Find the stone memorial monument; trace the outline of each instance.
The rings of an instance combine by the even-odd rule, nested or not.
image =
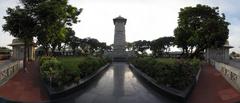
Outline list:
[[[126,42],[125,31],[125,27],[127,19],[124,18],[120,16],[118,17],[113,19],[113,22],[115,26],[114,34],[114,38],[113,51],[109,52],[105,52],[105,55],[112,58],[113,61],[127,61],[128,58],[134,57],[134,52],[132,51],[126,51]]]

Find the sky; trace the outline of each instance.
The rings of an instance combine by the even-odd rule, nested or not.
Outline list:
[[[181,10],[179,9],[188,6],[196,6],[196,4],[205,4],[214,7],[218,6],[220,13],[224,13],[226,17],[226,21],[230,22],[229,29],[229,42],[231,46],[235,46],[230,50],[235,51],[240,53],[240,5],[240,0],[69,0],[69,3],[78,8],[83,8],[83,12],[79,15],[79,19],[82,21],[72,26],[75,31],[77,36],[81,38],[90,37],[95,38],[102,42],[106,42],[108,44],[112,44],[114,36],[114,25],[112,19],[120,15],[127,19],[126,27],[126,41],[131,42],[139,40],[151,40],[166,36],[174,36],[173,31],[177,26],[178,12]],[[6,15],[6,11],[7,7],[13,7],[20,4],[18,0],[0,0],[0,25],[2,26],[5,22],[2,16]],[[11,43],[13,37],[10,36],[8,32],[3,32],[0,26],[0,46],[5,46]]]

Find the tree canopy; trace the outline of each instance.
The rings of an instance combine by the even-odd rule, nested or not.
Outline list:
[[[6,22],[2,27],[3,27],[3,31],[9,32],[12,36],[19,38],[24,41],[24,55],[23,66],[26,71],[26,66],[27,54],[26,56],[27,50],[27,46],[31,43],[34,36],[36,36],[36,32],[37,30],[35,25],[37,25],[37,23],[35,19],[30,15],[29,16],[30,11],[27,9],[19,7],[21,6],[17,6],[14,8],[9,8],[6,10],[7,14],[7,16],[2,17],[4,18]]]
[[[181,8],[179,13],[178,22],[178,27],[174,30],[175,40],[176,45],[177,45],[183,49],[183,53],[189,54],[189,50],[193,50],[195,47],[195,49],[194,53],[190,56],[197,56],[199,53],[207,48],[210,48],[219,47],[225,44],[225,43],[228,38],[229,31],[228,27],[229,23],[225,21],[225,15],[223,14],[219,15],[219,8],[217,7],[210,7],[206,5],[201,5],[199,4],[195,7],[189,7]]]
[[[58,41],[63,41],[67,32],[67,26],[72,26],[72,23],[76,23],[79,21],[77,16],[81,13],[81,9],[79,10],[75,7],[72,6],[67,3],[67,0],[45,0],[45,1],[40,3],[35,7],[34,12],[35,15],[34,15],[37,19],[38,24],[37,26],[39,30],[38,31],[37,37],[40,44],[41,44],[47,51],[51,43]]]
[[[140,40],[133,42],[132,46],[133,44],[133,49],[138,55],[139,53],[139,51],[141,55],[142,55],[146,54],[146,50],[150,48],[150,41],[144,40]]]
[[[51,46],[53,51],[56,47],[56,45],[61,45],[61,43],[65,41],[65,35],[67,34],[68,30],[67,28],[69,28],[75,23],[79,22],[78,17],[79,14],[81,13],[82,9],[78,9],[68,4],[68,0],[20,0],[22,6],[17,6],[14,8],[8,8],[7,12],[8,16],[5,16],[6,23],[3,27],[4,31],[9,31],[11,35],[15,36],[13,37],[18,37],[26,41],[26,39],[31,39],[36,36],[38,44],[42,45],[46,52],[47,54],[49,49]]]
[[[150,47],[150,51],[151,50],[154,57],[158,57],[162,55],[164,51],[165,52],[169,52],[170,50],[170,46],[173,46],[174,45],[173,41],[174,43],[174,37],[161,37],[155,40],[151,41]]]

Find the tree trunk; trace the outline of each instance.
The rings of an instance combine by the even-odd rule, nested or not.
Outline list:
[[[57,48],[59,52],[61,51],[62,47],[61,45],[58,45]]]
[[[203,50],[205,49],[203,48],[196,48],[195,52],[189,56],[192,58],[197,57],[198,58],[199,57],[199,53]]]
[[[76,48],[71,48],[74,50],[72,51],[73,53],[74,56],[75,54],[76,49],[75,51]]]
[[[48,47],[44,46],[43,46],[45,51],[45,55],[48,56],[49,56],[48,49]]]
[[[55,54],[54,55],[56,47],[57,46],[52,46],[52,50],[51,51],[53,57]]]
[[[30,55],[29,45],[28,44],[26,48],[27,50],[27,61],[29,61]]]

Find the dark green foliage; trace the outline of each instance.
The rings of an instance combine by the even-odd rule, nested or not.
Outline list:
[[[56,58],[48,56],[45,56],[41,57],[39,61],[40,65],[40,66],[45,62],[49,60],[56,60]]]
[[[170,51],[170,46],[173,46],[174,45],[173,41],[174,43],[174,37],[163,37],[159,38],[155,40],[151,41],[150,46],[150,50],[151,50],[154,57],[159,57],[163,54],[162,53],[166,52],[166,53]]]
[[[91,38],[87,37],[89,38],[80,39],[80,41],[78,45],[79,46],[80,46],[82,53],[82,54],[87,55],[98,56],[102,56],[104,52],[105,51],[109,51],[107,50],[112,49],[104,42],[100,42],[96,39],[95,38]]]
[[[146,51],[146,50],[150,48],[150,41],[143,40],[140,40],[136,41],[131,44],[133,47],[132,48],[136,53],[136,54],[143,56],[147,54]],[[140,51],[140,54],[139,53]]]
[[[53,47],[55,47],[65,40],[65,36],[67,32],[67,26],[72,26],[73,23],[77,23],[79,21],[77,16],[81,13],[82,10],[81,9],[79,10],[75,7],[72,6],[68,4],[68,0],[47,0],[45,1],[33,6],[34,7],[33,10],[32,9],[34,15],[32,16],[36,16],[37,22],[39,22],[40,25],[37,26],[38,30],[37,35],[38,42],[42,45],[47,53],[48,49],[50,46],[51,43]],[[56,43],[56,41],[58,42],[60,43]]]
[[[64,67],[62,62],[53,57],[42,57],[40,60],[40,70],[42,78],[52,87],[57,88],[61,88],[65,86],[66,85],[70,85],[74,83],[78,83],[80,79],[80,74],[79,76],[80,71],[77,69],[72,69],[66,68]],[[50,80],[51,78],[51,82]]]
[[[57,60],[53,58],[43,58],[45,59],[40,59],[42,60],[41,63],[42,63],[40,67],[41,69],[41,71],[40,72],[44,80],[48,81],[49,82],[51,86],[56,87],[62,86],[64,82],[63,78],[64,79],[63,75],[64,77],[63,73],[64,75],[64,69],[61,63],[62,62],[60,62]]]
[[[24,53],[23,68],[27,67],[26,66],[27,54],[27,47],[31,42],[32,44],[32,38],[36,36],[36,30],[35,25],[37,24],[34,19],[34,18],[29,15],[30,13],[30,11],[24,8],[19,7],[21,6],[17,6],[14,8],[9,8],[6,10],[7,14],[7,16],[4,16],[3,19],[5,19],[6,23],[2,26],[4,31],[11,33],[9,34],[22,40],[23,40],[24,44]]]
[[[206,5],[203,5],[199,4],[195,7],[189,7],[181,8],[179,13],[178,26],[174,31],[176,45],[177,45],[183,49],[183,53],[186,54],[187,57],[190,52],[190,57],[199,57],[200,52],[204,51],[204,49],[209,48],[216,47],[220,47],[225,44],[226,40],[228,39],[229,31],[228,27],[229,23],[225,21],[225,16],[224,14],[220,15],[219,12],[219,8],[217,7],[210,7]],[[193,51],[194,48],[196,48],[194,52]]]
[[[97,71],[99,68],[106,64],[107,61],[100,58],[92,57],[87,57],[86,59],[81,62],[80,62],[78,66],[80,71],[81,71],[80,76],[82,78],[86,77]]]
[[[199,68],[200,61],[196,59],[190,60],[177,60],[170,62],[165,62],[159,61],[155,59],[151,58],[139,58],[132,61],[133,66],[134,65],[143,72],[154,79],[159,84],[161,84],[167,86],[172,87],[176,89],[183,90],[194,82],[195,76],[196,75]]]
[[[42,57],[40,60],[40,70],[42,78],[51,86],[55,88],[62,88],[67,85],[70,85],[74,83],[79,83],[79,80],[83,78],[87,77],[94,73],[101,67],[107,63],[108,62],[104,59],[95,57],[64,57],[66,58],[62,57],[57,59],[53,57]]]

